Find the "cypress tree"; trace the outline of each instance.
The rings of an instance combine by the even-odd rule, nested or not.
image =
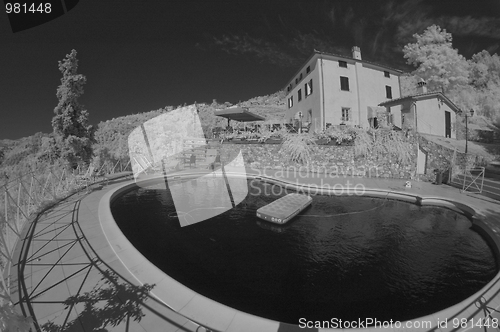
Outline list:
[[[55,115],[52,120],[52,125],[59,151],[58,155],[72,167],[75,168],[78,163],[88,163],[92,157],[92,143],[94,143],[94,129],[92,125],[89,125],[89,115],[82,105],[78,102],[78,98],[84,93],[83,86],[86,82],[86,77],[77,73],[78,61],[76,57],[77,52],[73,49],[63,61],[59,61],[59,69],[63,75],[61,79],[61,84],[58,88],[56,94],[59,101],[57,106],[54,110]]]

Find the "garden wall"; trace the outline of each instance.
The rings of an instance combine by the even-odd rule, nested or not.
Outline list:
[[[473,167],[477,167],[486,166],[487,162],[485,158],[476,155],[457,152],[451,149],[430,141],[420,135],[419,140],[420,147],[427,155],[426,174],[420,178],[426,180],[431,180],[435,178],[434,171],[436,169],[443,171],[451,169],[456,172],[460,169],[462,169],[466,166],[470,168]]]
[[[342,175],[362,175],[367,177],[378,178],[416,179],[416,144],[412,158],[415,162],[410,165],[401,165],[388,154],[378,158],[374,156],[355,157],[353,145],[318,145],[312,147],[311,160],[308,166],[288,161],[287,157],[281,150],[281,144],[233,144],[229,142],[221,144],[221,160],[226,163],[233,159],[241,151],[246,164],[256,169],[270,168],[275,169],[281,169],[306,167],[313,172]],[[418,176],[419,180],[431,182],[435,180],[434,170],[438,169],[443,172],[452,168],[456,171],[464,166],[475,167],[486,165],[486,160],[479,156],[457,152],[455,156],[455,165],[451,165],[455,151],[430,141],[419,135],[418,140],[420,148],[427,154],[426,173]]]
[[[399,165],[388,156],[383,157],[378,160],[374,157],[354,157],[354,146],[344,146],[318,145],[312,147],[311,159],[310,163],[307,167],[314,172],[344,175],[362,175],[371,177],[410,179],[415,171],[416,165],[404,166]],[[226,162],[232,160],[241,149],[245,164],[257,169],[268,168],[278,169],[293,167],[297,169],[304,166],[288,160],[287,156],[281,151],[281,144],[237,144],[225,143],[221,145],[221,161]]]

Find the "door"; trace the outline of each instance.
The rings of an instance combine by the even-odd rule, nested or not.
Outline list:
[[[445,137],[447,138],[451,138],[451,113],[447,111],[445,111]]]

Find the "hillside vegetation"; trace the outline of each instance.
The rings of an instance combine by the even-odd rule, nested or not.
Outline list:
[[[167,106],[160,109],[142,113],[126,115],[101,122],[97,126],[95,132],[95,143],[93,144],[94,162],[100,166],[104,164],[108,167],[112,167],[120,162],[124,165],[128,163],[128,135],[137,127],[143,123],[159,115],[171,111],[177,107]],[[0,173],[21,173],[38,167],[42,164],[52,162],[51,157],[47,152],[53,134],[39,132],[31,136],[16,140],[4,139],[0,140]],[[256,97],[237,104],[242,107],[247,107],[252,112],[271,120],[280,120],[284,118],[285,112],[284,92],[278,92],[271,95]],[[215,110],[227,108],[234,105],[228,102],[220,103],[214,100],[211,104],[201,103],[197,105],[202,125],[206,135],[210,135],[212,128],[219,127],[224,127],[228,124],[226,119],[214,115]]]

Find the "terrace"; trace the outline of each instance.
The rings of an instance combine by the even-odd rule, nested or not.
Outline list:
[[[98,327],[111,331],[256,331],[296,331],[295,326],[265,319],[227,307],[195,293],[172,279],[146,260],[121,233],[109,212],[110,199],[130,186],[134,185],[134,181],[118,181],[108,185],[104,182],[97,182],[90,185],[90,190],[78,191],[47,207],[39,213],[32,213],[28,223],[19,226],[19,240],[12,248],[12,267],[4,271],[5,280],[10,283],[9,296],[23,314],[34,318],[33,329],[39,331],[42,325],[46,331],[56,331],[58,327],[65,331],[77,330],[90,331]],[[382,196],[388,193],[398,200],[407,197],[418,197],[427,204],[439,205],[462,209],[472,216],[474,224],[492,237],[497,251],[500,246],[500,225],[497,218],[500,213],[500,205],[495,201],[462,192],[449,186],[436,186],[430,183],[416,182],[411,188],[405,187],[401,179],[357,178],[355,183],[349,183],[349,179],[311,173],[280,173],[276,170],[262,169],[251,169],[249,175],[299,187],[330,188],[339,185],[347,189],[353,189],[354,184],[362,184],[366,191]],[[498,274],[485,288],[457,305],[419,320],[432,322],[431,327],[423,330],[437,330],[438,321],[458,319],[480,319],[500,317],[500,282]],[[21,215],[26,212],[26,204],[16,204],[23,201],[24,185],[22,181],[12,181],[6,185],[6,203]],[[208,170],[185,170],[171,173],[172,176],[187,176],[194,173],[198,176],[208,174]],[[140,287],[146,284],[155,284],[150,292],[139,293]],[[62,177],[52,183],[65,183]],[[114,307],[112,311],[105,311],[108,306]]]

